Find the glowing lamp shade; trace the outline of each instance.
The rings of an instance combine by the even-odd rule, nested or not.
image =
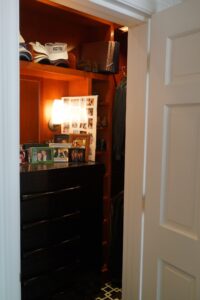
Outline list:
[[[66,102],[64,102],[64,122],[71,123],[75,122],[82,123],[88,122],[87,121],[87,117],[88,119],[87,113],[86,102],[84,103],[79,103],[81,102],[76,103],[72,103],[68,101]]]
[[[48,126],[51,131],[55,131],[60,127],[57,125],[61,125],[63,123],[64,119],[64,104],[63,100],[59,99],[56,99],[53,101],[51,113],[51,117],[49,121]]]
[[[56,98],[53,102],[52,111],[51,119],[51,123],[54,125],[59,125],[63,123],[64,117],[64,104],[63,100],[57,99]]]

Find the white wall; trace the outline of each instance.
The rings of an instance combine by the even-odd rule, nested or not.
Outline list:
[[[20,239],[19,192],[19,156],[18,152],[19,146],[19,107],[18,56],[18,29],[19,25],[18,16],[19,18],[18,7],[19,3],[15,0],[1,0],[0,3],[0,88],[0,174],[0,300],[20,300]]]

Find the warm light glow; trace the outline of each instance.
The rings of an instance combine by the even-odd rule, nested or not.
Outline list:
[[[118,29],[124,32],[128,32],[128,27],[126,26],[122,26],[124,27],[121,27]]]
[[[87,115],[86,102],[78,103],[80,102],[75,103],[77,102],[71,103],[73,102],[65,102],[64,105],[64,122],[74,123],[73,122],[83,123],[87,122],[88,115],[87,117]]]
[[[64,117],[64,104],[63,100],[59,99],[55,99],[53,102],[52,110],[51,119],[52,124],[56,125],[61,124],[63,123]]]

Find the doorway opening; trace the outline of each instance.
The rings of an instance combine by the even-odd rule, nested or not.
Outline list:
[[[20,65],[20,112],[21,117],[20,124],[20,143],[28,158],[33,159],[26,154],[35,147],[46,147],[48,143],[55,142],[53,137],[63,135],[62,127],[58,127],[56,132],[51,132],[47,125],[49,117],[50,106],[53,100],[68,96],[74,98],[98,95],[96,150],[96,162],[104,163],[105,171],[103,181],[102,256],[102,264],[101,268],[103,277],[111,280],[121,288],[122,278],[123,219],[125,145],[125,123],[126,101],[127,43],[128,33],[119,30],[119,25],[75,11],[59,5],[52,4],[52,2],[30,1],[20,0],[20,33],[23,38],[24,51]],[[120,45],[115,55],[119,57],[115,72],[98,72],[99,65],[95,62],[84,61],[80,54],[86,44],[100,42],[103,46],[116,44],[116,48]],[[67,44],[68,52],[68,67],[62,69],[48,64],[47,59],[38,64],[39,55],[34,55],[40,47],[40,56],[44,50],[44,45],[56,41]],[[35,48],[30,46],[30,42],[35,43]],[[33,57],[27,60],[27,53]],[[83,134],[83,129],[77,134]],[[93,114],[90,120],[94,121]],[[114,129],[117,134],[113,135]],[[118,133],[120,129],[120,138]]]

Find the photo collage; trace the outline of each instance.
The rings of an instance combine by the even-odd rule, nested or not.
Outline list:
[[[90,142],[89,149],[88,160],[95,161],[96,139],[97,112],[97,102],[98,96],[92,96],[70,97],[63,97],[65,108],[66,118],[68,121],[63,123],[61,129],[62,134],[90,134]]]

